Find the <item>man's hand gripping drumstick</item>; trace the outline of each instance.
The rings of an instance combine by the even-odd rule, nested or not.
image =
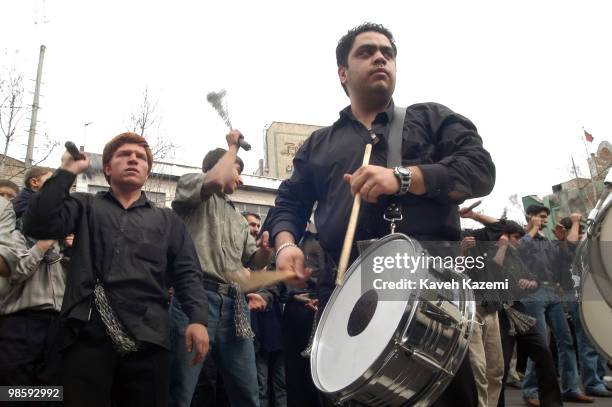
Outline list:
[[[347,268],[355,233],[358,216],[360,209],[362,194],[360,193],[355,194],[347,228],[337,271],[336,285],[342,285]],[[366,167],[369,163],[373,144],[379,139],[373,138],[372,143],[368,143],[365,148],[362,164],[361,168]],[[352,177],[351,175],[345,175],[344,180],[350,182]]]
[[[352,192],[355,196],[342,251],[339,264],[336,283],[338,285],[342,284],[343,280],[348,264],[359,212],[361,200],[371,203],[376,203],[378,199],[381,195],[394,195],[400,190],[400,182],[394,174],[394,169],[375,165],[370,165],[369,161],[372,145],[377,143],[379,139],[373,136],[372,144],[367,144],[362,167],[352,174],[344,174],[344,180],[350,183]],[[423,195],[426,191],[423,174],[418,166],[409,166],[412,173],[412,180],[410,185],[409,192],[416,195]]]

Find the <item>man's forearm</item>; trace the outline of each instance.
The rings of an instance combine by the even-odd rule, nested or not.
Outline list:
[[[408,191],[413,194],[417,195],[421,195],[425,194],[426,190],[423,174],[420,168],[416,166],[407,167],[411,170],[412,176],[410,183],[410,187]]]
[[[202,189],[203,195],[209,195],[213,193],[222,193],[228,183],[229,184],[234,179],[234,166],[236,162],[238,149],[237,145],[233,145],[228,148],[228,150],[215,165],[212,169],[206,173]]]
[[[507,246],[500,246],[496,254],[493,259],[495,263],[496,263],[500,266],[503,266],[507,249]]]
[[[30,200],[28,208],[23,218],[24,234],[37,239],[63,239],[68,233],[72,232],[76,221],[79,216],[79,206],[75,200],[71,198],[70,192],[70,188],[76,177],[75,173],[60,168],[52,177],[48,179],[43,187],[38,193],[34,194]]]
[[[499,219],[493,217],[488,215],[477,213],[473,213],[475,214],[471,217],[475,220],[479,222],[484,225],[486,225],[499,222]]]

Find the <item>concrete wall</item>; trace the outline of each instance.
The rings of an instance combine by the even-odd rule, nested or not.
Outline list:
[[[289,178],[293,170],[292,162],[296,152],[308,137],[316,130],[321,128],[321,126],[298,124],[291,123],[273,122],[266,132],[266,162],[264,172],[265,176],[283,179]]]

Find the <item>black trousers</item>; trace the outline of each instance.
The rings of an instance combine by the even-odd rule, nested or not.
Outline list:
[[[230,405],[223,382],[222,376],[216,367],[213,357],[206,357],[204,360],[195,391],[191,403],[191,407],[229,407]]]
[[[310,367],[310,360],[299,355],[307,346],[310,336],[315,312],[307,309],[302,302],[291,300],[285,306],[282,320],[283,342],[283,347],[285,355],[285,372],[287,399],[287,406],[294,407],[319,407],[324,406],[326,402],[313,383]]]
[[[85,406],[115,407],[122,406],[155,406],[168,407],[169,371],[169,352],[165,348],[150,344],[143,344],[141,349],[122,357],[117,354],[97,312],[92,312],[92,318],[80,330],[74,343],[62,351],[64,398],[64,406],[80,407]]]
[[[498,407],[505,407],[505,401],[504,393],[509,367],[515,344],[517,345],[517,353],[524,353],[534,361],[538,380],[538,389],[540,402],[542,407],[554,407],[563,405],[562,398],[557,378],[553,357],[545,339],[534,325],[530,330],[523,334],[517,333],[516,336],[509,335],[510,326],[506,312],[502,310],[499,313],[499,319],[504,361],[504,373],[500,398],[498,403]],[[518,301],[513,307],[519,311],[526,313],[523,305]]]
[[[0,385],[58,385],[53,382],[59,371],[58,359],[52,357],[53,332],[55,328],[59,313],[51,311],[22,311],[16,313],[0,317]]]

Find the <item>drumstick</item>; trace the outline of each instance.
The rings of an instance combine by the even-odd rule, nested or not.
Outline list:
[[[255,290],[289,280],[296,277],[296,273],[292,270],[284,271],[276,271],[278,270],[269,271],[264,269],[256,272],[251,272],[246,270],[242,273],[232,273],[228,275],[228,278],[239,285],[242,292],[251,292]]]
[[[336,281],[336,285],[341,285],[347,268],[353,242],[361,201],[361,196],[358,192],[354,198],[352,209],[350,215],[349,221],[339,262]],[[365,166],[369,164],[370,157],[372,149],[372,144],[368,143],[365,148],[362,166]]]

